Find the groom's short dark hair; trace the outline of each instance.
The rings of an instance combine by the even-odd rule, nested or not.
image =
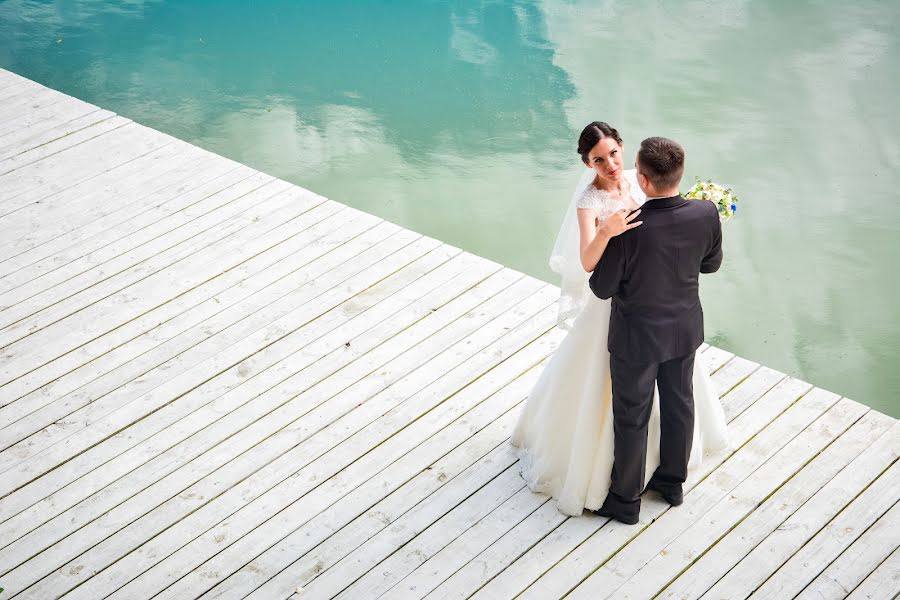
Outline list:
[[[661,190],[678,186],[683,176],[685,154],[683,148],[675,141],[662,137],[651,137],[642,141],[637,156],[640,171],[653,183],[654,187]]]

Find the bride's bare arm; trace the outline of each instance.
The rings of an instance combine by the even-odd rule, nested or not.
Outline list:
[[[634,220],[640,213],[640,209],[630,214],[624,210],[611,214],[601,225],[594,210],[589,208],[578,208],[578,214],[580,241],[580,256],[583,268],[587,272],[593,272],[604,252],[610,239],[628,230],[639,226],[643,222]]]

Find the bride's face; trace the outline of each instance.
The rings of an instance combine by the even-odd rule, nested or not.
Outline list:
[[[588,166],[596,171],[596,172],[601,179],[612,184],[617,184],[621,181],[623,170],[623,146],[611,137],[604,137],[592,148],[588,155]]]

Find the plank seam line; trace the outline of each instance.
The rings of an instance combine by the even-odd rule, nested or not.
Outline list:
[[[205,217],[238,201],[247,194],[244,194],[193,218],[142,243],[119,254],[105,260],[101,263],[93,264],[88,268],[50,286],[42,289],[9,305],[0,308],[0,313],[15,307],[37,296],[61,286],[75,278],[96,269],[130,252],[135,251],[160,238],[176,232],[183,227],[189,226],[197,220]],[[1,297],[50,274],[88,255],[113,245],[167,218],[176,216],[180,212],[188,209],[195,205],[246,181],[254,175],[249,176],[198,200],[198,201],[143,227],[115,240],[89,251],[85,254],[66,263],[57,266],[41,274],[37,277],[10,288],[1,293]],[[221,221],[173,245],[163,249],[137,262],[133,262],[121,270],[91,284],[86,288],[80,288],[79,292],[107,280],[116,275],[141,264],[198,236],[208,232],[221,224]],[[36,312],[57,304],[79,293],[74,292],[49,305],[44,306]],[[32,265],[27,265],[8,273],[0,278],[2,279]],[[32,313],[3,327],[4,329],[36,313]],[[247,193],[251,193],[272,182],[269,181]],[[55,255],[38,260],[34,262],[40,262]],[[216,178],[203,184],[210,183],[221,177]]]
[[[134,122],[127,118],[124,123],[110,130],[101,132],[83,140],[71,146],[66,147],[31,161],[22,164],[0,174],[0,177],[13,173],[27,166],[35,164],[41,161],[77,147],[82,144],[90,141],[98,139],[104,135],[118,130]],[[20,156],[26,152],[35,151],[54,142],[48,141],[19,154],[0,161],[0,170],[4,162],[14,160],[16,156]],[[118,116],[120,116],[112,113],[108,118],[91,125],[91,126],[103,123]],[[63,139],[78,132],[74,131],[58,138]],[[11,197],[11,199],[21,196],[21,194]]]
[[[1,388],[26,376],[116,331],[141,318],[148,316],[153,312],[206,285],[225,274],[264,254],[273,248],[298,236],[321,223],[325,220],[341,213],[344,209],[341,209],[313,224],[308,228],[267,248],[226,270],[203,281],[154,307],[150,307],[145,311],[108,331],[104,332],[28,371],[0,386]],[[55,382],[69,374],[105,356],[157,328],[173,321],[201,305],[213,300],[219,295],[233,289],[246,281],[266,271],[289,257],[286,256],[268,265],[264,269],[247,276],[207,298],[189,306],[165,320],[155,323],[148,329],[140,331],[133,336],[110,349],[73,368],[68,372],[61,374],[3,405],[7,406],[33,393],[37,389]],[[208,318],[214,318],[229,309],[285,279],[296,274],[311,263],[318,260],[370,231],[384,221],[380,221],[342,242],[334,248],[323,254],[315,257],[282,276],[274,280],[265,286],[221,308]],[[129,360],[130,362],[167,343],[179,336],[201,324],[202,322],[191,325]],[[302,247],[306,247],[334,233],[334,230],[328,230]],[[104,375],[101,375],[73,389],[70,393],[81,389]],[[293,292],[289,291],[261,307],[265,308]],[[230,325],[216,332],[220,333],[229,327],[246,319],[252,315],[245,315]],[[194,344],[175,356],[179,355],[198,344]],[[346,264],[349,259],[336,266]]]
[[[711,476],[723,465],[748,444],[752,442],[758,435],[766,430],[769,424],[774,422],[793,406],[812,389],[811,385],[809,389],[801,393],[786,408],[772,418],[765,427],[747,439],[743,444],[727,454],[717,466],[694,484],[691,489],[695,488]],[[596,572],[622,551],[639,535],[670,509],[666,506],[660,514],[653,518],[633,536],[629,538],[614,552],[599,564],[564,594],[564,598],[581,585]],[[525,589],[515,597],[518,597],[534,585],[538,580],[549,572],[586,542],[607,524],[604,524],[588,537],[567,553],[563,558],[548,569]],[[788,380],[786,376],[770,388],[759,395],[748,407],[755,404],[782,381]],[[728,424],[732,422],[738,417],[734,417]]]
[[[29,267],[70,250],[74,249],[95,237],[100,236],[121,226],[148,212],[177,200],[180,196],[175,196],[159,204],[152,204],[143,210],[105,228],[91,235],[87,238],[80,240],[8,272],[0,276],[1,280]],[[118,213],[124,212],[132,208],[141,201],[165,190],[171,188],[175,188],[190,178],[192,173],[185,173],[184,177],[172,181],[137,197],[135,200],[97,218],[106,219]],[[82,229],[91,225],[90,221],[71,229],[64,231],[55,236],[7,257],[0,261],[0,265],[21,255],[33,251],[62,237],[69,236]],[[185,190],[184,194],[189,193],[220,178],[228,175],[240,169],[241,165],[236,165],[210,180],[205,180],[194,187]],[[156,177],[161,178],[170,173],[176,172],[186,165],[180,164],[160,172]],[[188,160],[187,165],[194,166],[202,163],[210,157],[197,155],[197,157]],[[170,160],[179,158],[189,150],[189,146],[185,146],[166,159]],[[124,235],[110,243],[114,243],[128,237],[130,233]],[[200,173],[204,173],[212,168],[200,168]],[[51,272],[66,265],[61,265],[46,273]],[[10,288],[6,291],[15,289],[20,286]]]
[[[110,434],[105,438],[80,451],[77,455],[71,456],[61,463],[54,466],[40,475],[24,483],[0,497],[0,499],[4,498],[14,493],[26,485],[30,484],[36,479],[41,477],[55,470],[87,451],[99,444],[116,435],[125,429],[146,418],[165,407],[175,402],[183,396],[193,391],[197,388],[207,383],[250,357],[248,356],[234,363],[200,383],[189,389],[181,393],[176,397],[166,402],[149,413],[145,414],[137,420]],[[258,353],[278,342],[284,337],[293,333],[299,329],[303,328],[322,316],[336,309],[338,307],[334,307],[312,318],[311,318],[292,331],[286,333],[281,337],[277,338],[254,351],[250,356]],[[46,450],[65,440],[78,432],[74,432],[65,438],[58,440],[43,450]],[[422,238],[420,237],[399,249],[387,257],[392,256],[409,245]],[[12,469],[26,461],[30,460],[35,457],[31,457],[13,465],[7,471]],[[330,288],[322,293],[325,293],[335,288]],[[401,269],[408,265],[403,265]],[[313,297],[309,302],[315,299]],[[249,381],[249,378],[243,382]],[[84,428],[78,431],[84,431]],[[337,284],[336,288],[341,284]],[[221,354],[224,350],[217,354]]]
[[[413,421],[405,425],[380,442],[375,446],[367,449],[360,455],[355,457],[351,462],[341,469],[344,470],[355,464],[370,454],[375,449],[379,447],[385,443],[392,438],[401,433],[409,427],[413,422],[417,421],[426,415],[440,406],[443,405],[447,398],[459,392],[459,389],[449,395],[445,399],[441,401],[431,409],[424,414],[417,418]],[[525,373],[521,373],[502,386],[501,389],[491,394],[477,403],[471,407],[464,413],[456,417],[452,422],[452,423],[457,421],[474,410],[489,398],[492,397],[521,377],[525,375]],[[312,492],[320,487],[325,484],[329,480],[323,480],[304,494],[304,496]],[[435,436],[431,435],[426,438],[420,442],[415,445],[410,451],[412,451],[419,447]],[[399,460],[402,460],[402,455],[400,458],[396,459],[378,471],[379,473],[388,468]],[[493,341],[488,344],[488,346],[509,335],[513,331],[510,331]],[[526,369],[526,372],[530,371],[533,368],[538,364],[544,360],[543,358],[536,363],[536,364],[531,366]],[[360,430],[364,429],[364,428],[380,419],[380,416],[369,423],[363,426]],[[533,340],[521,348],[517,353],[519,352],[529,345],[535,341]],[[510,358],[515,355],[511,355],[499,363],[501,364]],[[287,509],[287,507],[280,510],[276,514],[280,513]],[[186,572],[179,580],[188,575]],[[527,325],[527,321],[525,321],[521,326]],[[224,550],[222,547],[216,554]],[[366,482],[364,481],[359,485],[362,485]],[[208,560],[213,557],[208,557],[207,560]],[[540,334],[542,335],[538,337],[541,337],[545,334]],[[169,585],[174,585],[175,581],[173,583]],[[366,481],[372,478],[369,477]],[[539,312],[544,309],[540,309]],[[208,531],[213,528],[209,528]]]
[[[818,451],[801,465],[786,479],[757,503],[747,514],[735,523],[723,534],[716,539],[702,552],[692,560],[678,573],[667,581],[652,598],[657,598],[660,594],[713,549],[735,529],[741,525],[745,520],[753,515],[755,510],[767,502],[770,498],[787,485],[809,465],[833,445],[838,442],[843,435],[866,415],[870,412],[867,410],[840,431],[828,444]],[[806,428],[812,427],[820,419],[824,417],[826,413],[824,413]],[[771,458],[759,468],[763,468],[771,459]],[[703,591],[707,593],[712,586]],[[859,453],[865,452],[864,447]],[[788,515],[785,519],[786,520],[792,515]],[[853,461],[854,456],[848,463]],[[870,444],[874,443],[874,439]]]
[[[161,133],[154,130],[154,133],[158,133],[163,136],[163,140],[160,145],[152,148],[120,164],[113,166],[105,171],[90,176],[82,180],[76,180],[68,186],[59,189],[43,196],[34,201],[30,201],[23,205],[7,213],[0,214],[0,218],[5,217],[31,205],[31,204],[40,203],[58,194],[103,176],[109,173],[125,166],[147,155],[180,141],[175,138]],[[10,204],[15,200],[31,192],[42,189],[43,185],[39,185],[17,193],[16,195],[0,201],[0,205],[9,202]],[[134,122],[130,122],[126,124],[131,124]],[[3,174],[1,178],[7,174]]]
[[[870,481],[839,510],[831,519],[810,535],[807,538],[801,546],[797,548],[795,552],[789,556],[774,569],[759,585],[754,588],[753,593],[757,592],[760,589],[779,572],[782,567],[800,552],[830,524],[836,520],[861,496],[897,463],[898,459],[896,456],[879,474]],[[799,507],[798,511],[809,502],[812,498]],[[821,574],[820,570],[812,579]],[[884,435],[888,435],[891,431],[887,431]],[[764,539],[768,539],[772,534],[771,534]]]
[[[73,130],[35,146],[31,147],[16,154],[3,158],[0,162],[0,168],[2,168],[3,163],[10,160],[14,160],[23,154],[37,150],[47,145],[64,139],[69,136],[80,132],[93,126],[101,124],[119,115],[110,112],[110,115],[103,119],[83,126],[78,129]],[[77,147],[80,144],[76,144],[21,165],[9,171],[4,172],[3,175],[14,172],[19,169],[44,159],[48,158],[68,149]],[[60,126],[96,113],[98,109],[60,124]],[[86,142],[100,137],[106,133],[117,130],[122,126],[103,132],[84,140]],[[128,123],[124,123],[123,126]]]
[[[252,226],[252,222],[237,227],[234,231],[229,231],[219,237],[164,266],[100,298],[34,330],[29,331],[23,336],[11,341],[0,347],[0,351],[6,350],[11,346],[39,332],[96,304],[176,265],[193,258],[199,252],[205,250],[225,241]],[[283,193],[277,191],[272,196],[268,196],[237,214],[224,220],[197,234],[162,251],[166,252],[173,249],[194,238],[217,228],[230,221],[232,226],[237,226],[240,222],[240,217],[251,210],[257,209],[263,204]],[[17,324],[90,289],[94,285],[59,300],[32,313],[4,326],[1,331],[5,331]],[[99,282],[105,281],[122,273],[133,269],[140,264],[155,257],[154,256],[137,263],[133,264]],[[286,221],[275,225],[273,229],[282,226],[297,217],[297,214]],[[241,196],[243,197],[270,183],[269,182]],[[263,233],[268,233],[271,229]]]
[[[897,553],[898,549],[900,549],[900,545],[898,545],[894,550],[886,555],[885,558],[878,563],[867,576],[862,578],[853,589],[846,592],[848,596],[855,592],[859,587],[863,585],[868,578],[879,569],[892,558],[893,555]]]
[[[240,432],[239,431],[231,434],[230,434],[223,439],[218,441],[215,445],[203,451],[205,452],[203,453],[207,452],[213,448],[220,445],[225,442],[232,437]],[[145,489],[152,486],[154,484],[158,482],[160,480],[154,480],[146,485],[146,486],[128,498],[120,502],[115,506],[118,506],[122,504],[135,495],[136,495],[141,492]],[[262,443],[264,443],[266,439],[267,439],[285,427],[289,426],[291,424],[289,423],[285,423],[280,429],[275,432],[273,432],[270,434],[265,438],[256,443],[253,447],[257,446]],[[17,565],[16,564],[16,568],[20,566],[38,554],[39,554],[44,551],[42,550],[33,556],[28,558]],[[152,457],[146,461],[140,465],[139,465],[130,471],[128,472],[130,473],[144,464],[145,464],[151,460],[156,457]],[[183,488],[177,492],[171,497],[167,499],[167,501],[181,493],[188,488]],[[319,361],[324,359],[324,357],[319,359],[318,359],[306,367],[304,367],[304,369],[309,368],[307,367],[311,366]],[[164,452],[181,443],[180,441],[163,451]],[[402,308],[406,308],[409,304],[413,304],[417,301],[422,299],[420,298],[413,301]],[[321,380],[327,379],[329,375],[325,374],[327,375],[321,376]],[[116,481],[117,481],[123,477],[127,476],[128,474],[127,473],[116,479]],[[270,411],[268,412],[273,412],[279,408],[280,407],[275,407]],[[423,297],[434,290],[432,289],[433,290],[428,290],[423,296]],[[271,389],[278,386],[280,382],[279,382],[275,384],[270,389]],[[264,415],[253,421],[255,422],[264,417],[266,415]],[[399,290],[393,294],[392,295],[392,296],[396,294],[401,292],[403,290]],[[163,478],[167,476],[172,473],[164,474],[162,478]],[[84,527],[88,525],[86,524],[81,526],[78,528],[81,529]],[[367,352],[370,352],[376,349],[374,347]],[[297,374],[295,372],[294,374],[287,376],[290,377]],[[390,315],[383,320],[389,319],[391,315]],[[108,509],[103,513],[107,512],[113,509]],[[97,517],[93,519],[91,521],[92,523],[95,519],[101,517]],[[192,483],[186,487],[191,487]],[[428,315],[426,315],[421,318],[424,318]],[[222,418],[223,418],[227,415],[223,415]],[[120,529],[116,531],[119,531],[123,528],[120,528]],[[208,504],[210,502],[208,502],[204,504]],[[290,399],[289,400],[285,402],[285,403],[289,401]],[[449,262],[449,258],[448,261],[446,262]],[[423,277],[425,276],[424,274]],[[73,483],[75,482],[70,482]],[[110,482],[113,483],[115,482]]]

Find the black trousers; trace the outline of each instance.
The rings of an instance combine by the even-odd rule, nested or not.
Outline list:
[[[629,362],[614,355],[610,357],[615,437],[612,479],[606,506],[625,514],[638,514],[646,463],[648,426],[656,383],[659,393],[661,430],[660,451],[660,464],[651,479],[660,489],[679,491],[687,476],[687,466],[691,450],[694,429],[693,372],[695,352],[688,355],[661,363],[646,364]]]

